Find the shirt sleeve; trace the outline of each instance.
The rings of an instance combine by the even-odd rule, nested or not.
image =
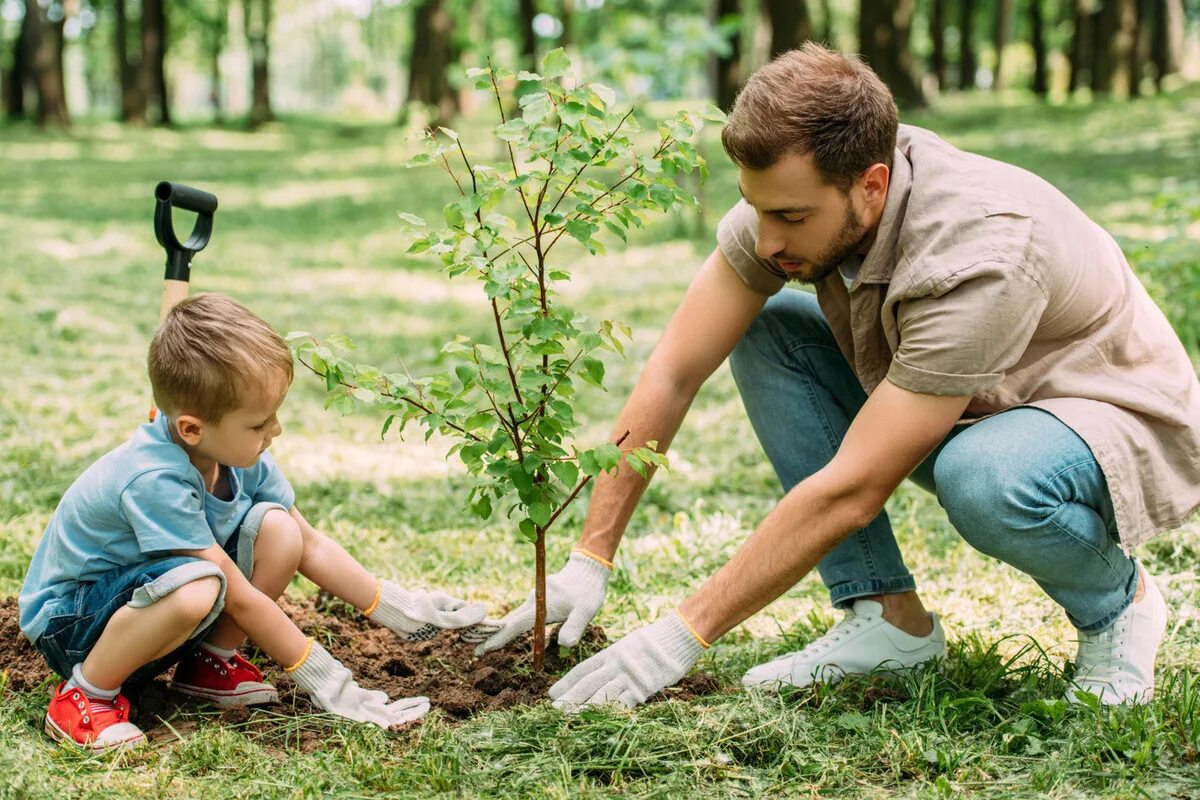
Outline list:
[[[201,491],[182,476],[169,470],[156,470],[138,476],[125,488],[120,497],[121,512],[133,531],[140,551],[145,554],[166,551],[203,549],[215,544],[215,538],[205,516]]]
[[[755,251],[758,228],[757,216],[752,206],[741,200],[730,209],[718,224],[717,239],[720,250],[742,281],[751,289],[766,295],[773,295],[782,289],[786,282],[786,275],[776,266],[758,256]]]
[[[933,294],[901,301],[896,312],[900,341],[886,376],[892,383],[914,392],[946,396],[969,396],[997,386],[1026,350],[1048,303],[1042,287],[1019,266],[1003,263],[983,263],[972,266],[934,287]]]
[[[251,470],[255,484],[252,493],[253,503],[268,502],[277,503],[287,509],[291,509],[295,501],[295,492],[272,456],[269,452],[264,452],[260,457],[258,462]]]

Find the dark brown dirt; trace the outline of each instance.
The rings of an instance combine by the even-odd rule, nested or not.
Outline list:
[[[579,646],[561,654],[554,644],[555,629],[550,632],[544,675],[531,673],[531,636],[527,635],[506,649],[475,658],[472,645],[463,643],[450,631],[422,643],[402,643],[391,631],[371,624],[347,604],[324,598],[308,599],[298,603],[284,597],[280,605],[306,634],[314,637],[349,668],[363,687],[382,690],[392,697],[425,695],[433,707],[456,719],[466,719],[477,713],[542,702],[550,685],[575,664],[603,648],[608,640],[601,627],[590,626]],[[8,688],[21,691],[34,689],[51,675],[41,656],[18,631],[16,598],[0,598],[0,663],[8,677]],[[195,722],[173,721],[170,728],[157,724],[193,702],[167,690],[165,675],[138,690],[127,691],[134,706],[134,719],[154,741],[166,739],[195,728]],[[281,704],[270,707],[273,714],[298,715],[317,711],[279,668],[258,653],[251,658],[264,669],[265,679],[278,687]],[[716,679],[705,673],[693,673],[655,699],[689,699],[721,691]],[[236,727],[255,726],[247,709],[233,709],[220,713],[219,721]]]

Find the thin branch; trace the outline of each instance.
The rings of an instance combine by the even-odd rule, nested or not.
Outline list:
[[[494,95],[497,101],[499,113],[502,124],[507,122],[503,107],[503,102],[494,72],[491,68],[490,57],[489,60],[489,75],[492,85]],[[537,224],[522,187],[518,187],[518,192],[531,224],[536,230]],[[519,177],[521,173],[518,169],[514,151],[511,142],[506,142],[508,152],[514,172],[514,177]]]
[[[502,326],[500,314],[497,301],[494,297],[491,301],[495,324],[514,394],[517,402],[522,405],[524,404],[517,382],[505,336]]]
[[[377,394],[395,401],[405,402],[429,415],[436,415],[435,411],[411,398],[404,395],[398,395],[390,391],[377,392]],[[484,440],[458,425],[443,419],[443,424],[478,442]],[[298,361],[316,375],[324,378],[324,373],[319,372],[309,363],[298,357]],[[352,390],[360,387],[355,384],[339,378],[338,384]]]
[[[459,180],[453,171],[447,158],[443,152],[440,156],[445,166],[446,171],[451,176],[455,183],[461,196],[465,196],[465,192]]]
[[[592,163],[592,159],[601,152],[604,148],[619,131],[626,121],[633,113],[632,107],[621,119],[617,125],[613,130],[605,139],[597,149],[594,155],[578,169],[551,209],[550,213],[554,213],[565,198],[570,190],[581,175]]]
[[[577,484],[567,497],[551,515],[542,529],[549,529],[553,523],[573,500],[577,497],[580,492],[590,481],[593,476],[589,475],[585,475]],[[619,447],[631,433],[627,431],[614,443]]]

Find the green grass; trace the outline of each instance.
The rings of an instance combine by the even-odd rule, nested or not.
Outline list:
[[[932,498],[906,485],[888,507],[927,604],[942,613],[954,644],[946,664],[917,678],[868,681],[771,699],[734,690],[744,668],[813,639],[834,619],[814,575],[717,645],[702,663],[732,690],[696,701],[564,716],[547,706],[485,715],[454,727],[437,712],[412,731],[392,734],[317,718],[281,719],[267,734],[220,722],[202,709],[182,715],[199,728],[175,743],[114,758],[87,757],[53,745],[39,733],[45,694],[0,689],[0,796],[363,797],[369,796],[730,797],[773,795],[1051,797],[1184,797],[1200,795],[1200,577],[1200,523],[1155,539],[1138,553],[1158,576],[1174,613],[1159,663],[1159,699],[1145,707],[1112,710],[1066,707],[1059,702],[1072,631],[1063,616],[1030,580],[965,546]],[[437,363],[440,344],[453,332],[485,331],[488,318],[473,284],[446,283],[433,264],[404,255],[394,212],[436,213],[448,186],[436,172],[399,169],[409,147],[400,131],[295,120],[258,134],[200,129],[142,132],[99,123],[50,137],[22,127],[0,128],[0,162],[6,201],[0,208],[0,358],[8,384],[0,399],[0,595],[16,594],[32,550],[61,493],[91,460],[122,441],[144,416],[149,394],[143,359],[156,317],[163,259],[151,231],[152,189],[163,178],[214,190],[221,200],[213,243],[195,260],[194,287],[232,294],[284,331],[345,332],[359,340],[363,359],[422,372]],[[285,435],[274,445],[307,516],[385,577],[453,590],[501,610],[526,593],[533,554],[500,525],[482,530],[459,506],[464,480],[438,441],[379,442],[379,419],[324,413],[319,382],[301,374],[284,410]],[[1138,267],[1180,329],[1196,324],[1197,247],[1157,262],[1155,254],[1185,241],[1154,200],[1164,193],[1195,204],[1196,186],[1185,181],[1200,161],[1200,90],[1130,103],[1052,108],[980,98],[959,100],[913,119],[962,146],[1029,167],[1059,186],[1142,257]],[[706,385],[672,451],[672,471],[657,478],[634,518],[600,623],[617,636],[673,606],[728,557],[780,494],[724,368]],[[629,360],[609,363],[609,393],[588,395],[582,416],[588,441],[604,436],[668,315],[711,244],[715,221],[737,191],[712,137],[706,143],[713,169],[701,233],[694,215],[664,220],[603,259],[576,259],[573,299],[594,318],[622,318],[636,327]],[[562,561],[581,518],[577,507],[551,543],[551,565]],[[320,734],[327,746],[308,752],[304,732]]]

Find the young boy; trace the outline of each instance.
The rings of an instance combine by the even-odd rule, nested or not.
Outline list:
[[[150,344],[149,371],[159,416],[86,470],[65,493],[36,550],[19,599],[21,628],[63,680],[54,692],[45,719],[46,733],[93,751],[145,741],[142,732],[129,721],[129,702],[119,693],[123,684],[146,681],[178,662],[171,684],[176,691],[229,706],[275,701],[278,693],[236,650],[248,636],[326,712],[387,727],[421,718],[430,706],[423,696],[390,702],[383,692],[362,690],[345,667],[298,629],[275,602],[297,571],[408,641],[431,637],[438,629],[465,628],[483,620],[485,609],[438,592],[416,592],[376,578],[332,540],[313,529],[294,505],[294,492],[266,449],[282,430],[277,415],[293,377],[292,357],[286,342],[259,318],[223,295],[203,294],[184,300],[169,313]]]

